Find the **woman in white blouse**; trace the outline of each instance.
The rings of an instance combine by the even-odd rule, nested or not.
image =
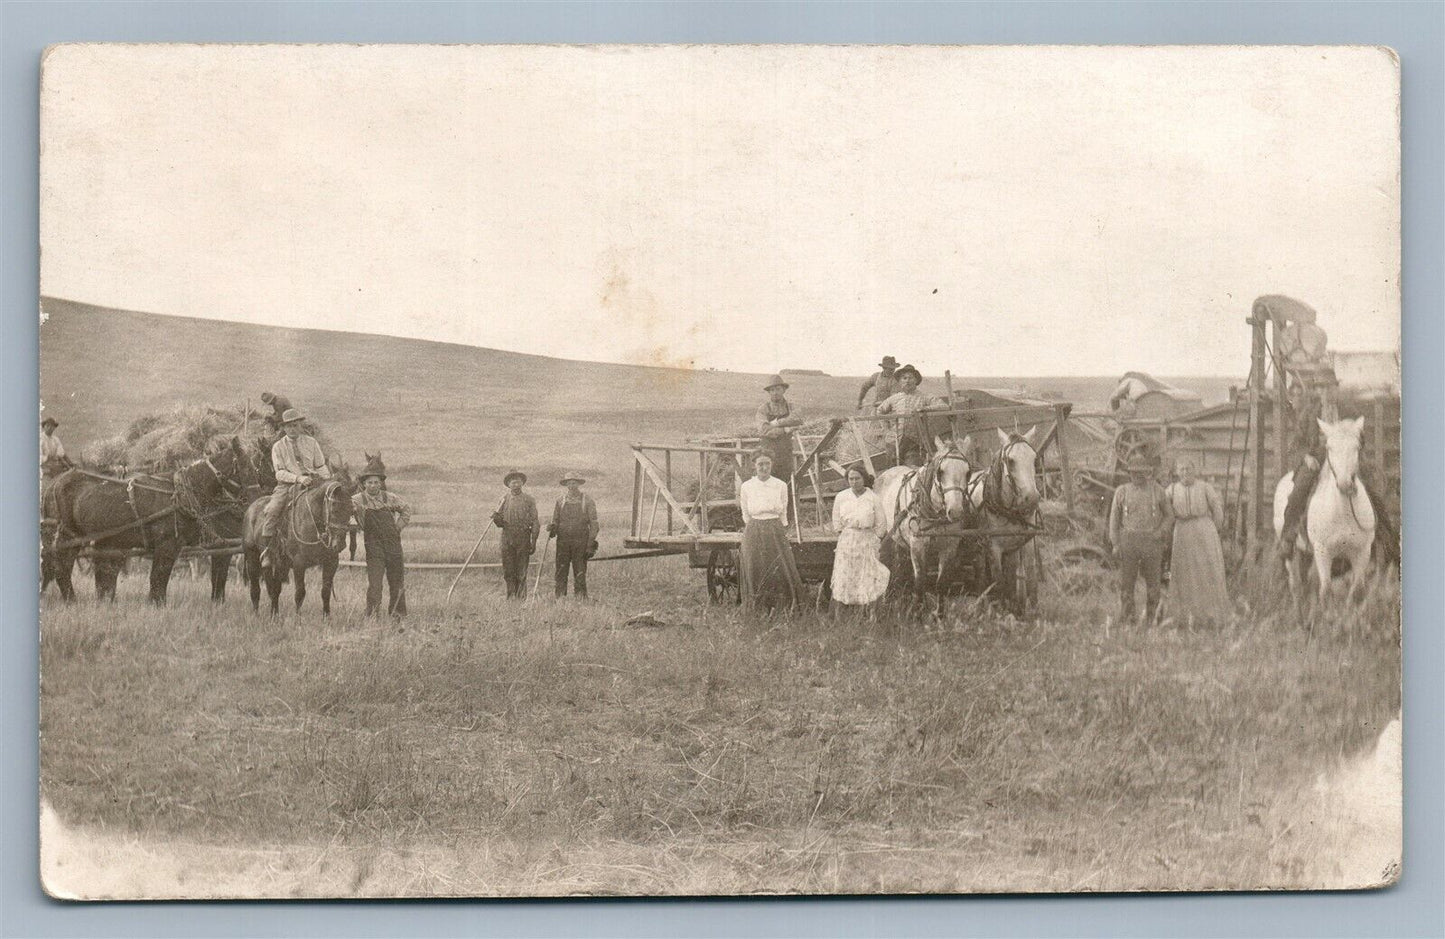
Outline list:
[[[755,476],[742,484],[739,491],[739,501],[744,527],[740,549],[739,579],[742,602],[748,606],[796,605],[803,599],[803,587],[783,521],[787,517],[788,487],[782,480],[771,475],[772,458],[764,452],[755,457]]]
[[[853,467],[847,473],[849,488],[835,496],[832,517],[832,528],[838,535],[831,584],[832,596],[835,603],[845,605],[869,605],[882,597],[889,583],[889,569],[878,560],[881,543],[887,533],[882,507],[876,494],[870,487],[872,480],[863,468]]]

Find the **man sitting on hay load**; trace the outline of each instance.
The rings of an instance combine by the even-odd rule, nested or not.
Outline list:
[[[273,445],[271,453],[277,484],[263,513],[261,563],[263,568],[269,568],[274,564],[277,551],[277,526],[283,513],[287,511],[301,491],[318,480],[330,479],[331,472],[321,447],[313,437],[304,434],[300,422],[305,418],[298,410],[291,408],[282,413],[282,427],[284,436]]]

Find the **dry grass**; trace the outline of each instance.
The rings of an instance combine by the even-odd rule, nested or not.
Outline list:
[[[1122,628],[1109,621],[1110,591],[1066,597],[1045,588],[1039,622],[1019,622],[962,599],[926,628],[886,614],[876,622],[830,619],[811,612],[756,620],[706,604],[699,579],[671,560],[597,566],[592,576],[602,602],[507,604],[492,576],[470,579],[443,609],[447,577],[411,577],[408,597],[417,613],[400,627],[359,617],[362,577],[343,573],[338,614],[326,622],[312,609],[271,622],[236,602],[213,609],[197,585],[181,584],[164,612],[143,606],[133,577],[116,608],[48,605],[43,614],[43,792],[60,817],[95,841],[134,836],[153,853],[241,848],[232,858],[289,859],[284,873],[258,866],[205,888],[224,895],[831,892],[1279,887],[1349,880],[1316,853],[1326,841],[1299,828],[1315,778],[1363,754],[1398,708],[1398,634],[1359,624],[1398,622],[1398,590],[1381,580],[1355,615],[1327,614],[1307,629],[1241,601],[1238,618],[1215,630]],[[668,627],[618,628],[644,609]]]

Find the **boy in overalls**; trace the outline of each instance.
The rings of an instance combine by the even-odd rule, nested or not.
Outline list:
[[[368,579],[366,615],[371,616],[381,604],[383,577],[387,583],[389,593],[388,614],[395,616],[405,615],[404,559],[399,532],[408,524],[411,514],[409,505],[403,500],[382,488],[386,477],[385,468],[380,456],[371,457],[359,478],[363,489],[353,496],[353,508],[359,525],[363,531]]]

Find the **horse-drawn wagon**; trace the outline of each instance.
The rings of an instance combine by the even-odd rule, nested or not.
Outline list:
[[[833,497],[845,489],[848,470],[856,465],[883,482],[894,481],[889,493],[907,492],[922,500],[934,495],[939,509],[933,518],[908,519],[915,538],[933,545],[927,554],[940,562],[928,572],[929,584],[942,593],[982,593],[1001,578],[995,545],[1010,545],[1008,571],[1016,580],[1005,592],[1032,605],[1042,573],[1034,537],[1044,531],[1038,497],[1071,505],[1073,488],[1065,429],[1072,406],[1065,403],[1009,400],[979,392],[958,392],[952,408],[945,405],[912,416],[878,415],[837,417],[794,435],[795,469],[790,478],[789,537],[802,581],[814,587],[818,602],[826,601],[838,536],[829,527]],[[690,568],[703,571],[709,598],[716,603],[740,603],[738,572],[742,522],[736,495],[750,473],[759,437],[708,437],[685,443],[633,443],[634,473],[630,528],[625,547],[687,556]],[[991,527],[981,506],[1004,497],[1009,460],[1023,460],[1036,487],[1025,518],[1009,516]],[[901,466],[897,423],[912,419],[925,421],[934,445],[923,468]],[[946,517],[942,474],[964,472],[964,497],[979,507],[962,518]],[[885,542],[885,562],[892,542],[895,585],[914,579],[897,522]],[[962,468],[938,468],[951,460],[962,462]]]

